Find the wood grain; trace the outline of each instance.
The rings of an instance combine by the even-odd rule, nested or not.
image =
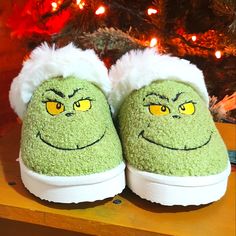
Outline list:
[[[109,199],[92,203],[68,204],[58,204],[42,201],[35,197],[26,190],[21,182],[18,163],[15,159],[18,157],[20,134],[20,124],[14,123],[0,139],[0,217],[6,219],[65,230],[87,234],[98,235],[120,235],[138,235],[142,236],[149,235],[215,235],[213,236],[222,235],[233,236],[235,231],[235,181],[236,173],[234,170],[231,174],[226,194],[222,199],[214,203],[203,206],[193,206],[183,207],[179,206],[167,207],[156,204],[143,200],[134,194],[127,188],[122,194]],[[113,202],[117,199],[121,200],[120,205]]]

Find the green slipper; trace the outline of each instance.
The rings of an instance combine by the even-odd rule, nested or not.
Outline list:
[[[228,176],[230,172],[230,167],[226,147],[215,126],[208,108],[208,97],[203,77],[202,72],[187,61],[174,57],[163,55],[159,55],[151,48],[144,51],[132,51],[123,56],[111,69],[110,76],[113,81],[113,90],[110,100],[117,115],[124,154],[127,161],[127,183],[133,192],[145,199],[165,205],[194,205],[205,204],[220,199],[226,191]]]
[[[122,160],[122,151],[120,141],[113,124],[108,102],[105,95],[109,92],[109,82],[105,66],[91,50],[85,51],[75,48],[72,44],[62,48],[56,49],[43,46],[34,50],[17,78],[12,83],[10,94],[11,105],[23,121],[21,142],[20,165],[22,181],[27,189],[36,196],[49,201],[67,203],[101,200],[115,195],[121,192],[125,186],[124,170],[125,166]]]

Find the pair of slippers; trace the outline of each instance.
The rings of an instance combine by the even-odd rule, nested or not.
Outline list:
[[[118,60],[111,68],[109,72],[103,63],[92,50],[82,50],[71,44],[59,49],[44,44],[32,51],[29,59],[24,62],[22,70],[12,83],[9,95],[11,107],[23,121],[20,154],[20,167],[22,180],[26,188],[37,197],[50,201],[64,203],[75,203],[100,200],[111,197],[122,192],[127,182],[128,187],[142,198],[165,205],[195,205],[206,204],[220,199],[224,194],[226,190],[230,167],[226,148],[214,124],[208,108],[208,96],[202,72],[194,65],[185,60],[167,55],[159,55],[154,49],[134,50],[127,53]],[[117,123],[117,127],[114,126],[112,116]],[[123,160],[124,156],[127,166]]]

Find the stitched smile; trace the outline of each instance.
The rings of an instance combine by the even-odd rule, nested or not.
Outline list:
[[[144,136],[144,130],[143,130],[139,133],[138,137],[140,137],[140,136],[145,140],[151,143],[162,147],[165,148],[172,150],[188,151],[195,150],[201,148],[206,145],[210,142],[212,135],[212,131],[207,141],[199,146],[195,147],[190,147],[189,149],[186,145],[184,148],[176,148],[163,145],[164,144],[156,143],[155,141],[151,140],[148,138]]]
[[[94,145],[103,139],[104,135],[105,137],[106,130],[105,130],[101,137],[96,140],[95,141],[84,146],[82,146],[76,145],[76,148],[69,148],[59,147],[52,144],[45,140],[41,137],[40,130],[37,134],[36,137],[39,137],[41,141],[51,147],[61,150],[68,151],[77,150],[81,150],[83,149]]]

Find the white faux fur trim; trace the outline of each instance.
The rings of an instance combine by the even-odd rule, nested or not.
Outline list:
[[[161,80],[174,80],[182,82],[188,84],[194,88],[200,95],[208,106],[209,100],[208,95],[202,71],[188,61],[180,58],[174,57],[167,55],[161,55],[153,48],[148,48],[144,50],[132,50],[121,57],[110,69],[109,76],[112,82],[112,91],[109,97],[109,101],[115,114],[118,112],[119,108],[123,101],[133,90],[137,90],[149,84],[154,81]]]
[[[89,49],[84,51],[76,47],[71,43],[64,47],[56,49],[55,46],[50,47],[45,43],[32,51],[29,59],[23,63],[23,67],[20,73],[13,81],[10,88],[9,97],[11,106],[20,118],[22,118],[26,109],[26,107],[32,96],[35,89],[44,81],[56,76],[62,76],[65,78],[69,76],[74,76],[80,79],[87,80],[93,83],[100,88],[107,97],[111,89],[111,85],[108,76],[108,71],[104,64],[98,57],[93,50]]]

